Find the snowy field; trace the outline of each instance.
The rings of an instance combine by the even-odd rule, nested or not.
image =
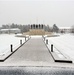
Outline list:
[[[57,34],[60,36],[50,37],[46,37],[45,35],[46,39],[44,40],[48,39],[48,45],[46,45],[50,48],[48,49],[51,49],[51,44],[53,44],[54,48],[54,50],[58,55],[60,58],[65,58],[66,56],[69,57],[74,61],[74,34]],[[10,52],[10,47],[11,43],[13,46],[13,50],[15,50],[19,45],[20,47],[20,40],[22,40],[22,42],[25,42],[25,38],[21,37],[15,37],[15,34],[9,34],[11,35],[7,34],[1,34],[0,37],[0,55],[7,54],[5,53]],[[41,38],[41,36],[30,36],[33,38]],[[55,33],[55,35],[56,35],[56,34]]]
[[[21,37],[22,38],[18,37],[15,37],[15,34],[0,34],[0,55],[7,54],[5,53],[10,52],[10,47],[11,43],[13,46],[13,50],[20,46],[20,41],[21,39],[23,44],[25,42],[25,38]]]
[[[55,37],[46,37],[47,40],[48,38],[48,45],[47,45],[51,50],[51,45],[52,43],[54,48],[52,49],[57,53],[60,58],[62,58],[66,56],[70,57],[73,61],[74,63],[74,34],[60,34],[59,36]]]

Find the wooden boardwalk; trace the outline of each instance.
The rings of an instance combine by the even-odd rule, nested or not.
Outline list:
[[[50,67],[50,66],[53,67],[53,66],[56,67],[54,66],[59,67],[74,67],[74,64],[67,63],[63,63],[57,62],[59,63],[54,62],[54,61],[46,46],[44,42],[43,41],[42,37],[41,36],[39,37],[35,36],[37,37],[30,37],[32,38],[28,41],[14,53],[7,59],[3,62],[0,62],[0,66],[16,66],[14,67],[19,66],[34,67],[38,67],[36,66],[40,67],[44,67],[42,66],[47,67],[45,66]]]
[[[4,63],[8,65],[12,65],[10,66],[14,65],[17,66],[15,65],[19,65],[30,66],[28,65],[33,66],[43,66],[43,62],[44,64],[49,63],[55,62],[54,61],[52,57],[44,43],[42,39],[42,37],[32,37],[30,40],[21,47],[13,54],[7,59],[2,63]],[[1,62],[0,61],[0,63],[1,63]]]
[[[53,58],[52,57],[44,43],[42,39],[42,37],[36,37],[38,38],[33,37],[21,47],[13,54],[7,59],[3,62],[0,62],[0,74],[3,75],[12,75],[10,74],[17,75],[73,75],[74,73],[74,64],[66,63],[58,63],[54,62]]]

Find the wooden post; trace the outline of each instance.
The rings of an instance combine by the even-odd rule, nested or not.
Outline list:
[[[42,35],[44,41],[45,41],[45,37]]]
[[[13,52],[13,45],[11,43],[10,48],[11,46],[11,52]]]
[[[45,38],[44,36],[44,40],[45,42]]]
[[[53,44],[51,44],[51,52],[53,52]]]
[[[26,40],[26,35],[25,37],[25,42]]]
[[[20,40],[20,45],[22,45],[22,40]]]
[[[48,44],[48,39],[46,39],[46,44]]]

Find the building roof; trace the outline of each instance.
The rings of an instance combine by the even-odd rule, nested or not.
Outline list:
[[[12,30],[21,30],[18,28],[12,28],[10,29],[1,29],[1,31],[5,31]]]
[[[71,27],[59,27],[59,29],[71,29]]]

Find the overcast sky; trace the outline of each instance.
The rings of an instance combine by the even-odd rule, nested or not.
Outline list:
[[[74,25],[74,1],[72,0],[59,0],[61,1],[57,0],[18,0],[20,1],[16,0],[17,1],[13,0],[8,1],[10,0],[0,0],[0,26],[3,24],[9,24],[13,23],[22,24],[31,24],[36,23],[40,24],[38,23],[43,24],[41,23],[46,24],[47,24],[51,26],[54,24],[55,24],[60,27],[66,26],[68,27]]]

